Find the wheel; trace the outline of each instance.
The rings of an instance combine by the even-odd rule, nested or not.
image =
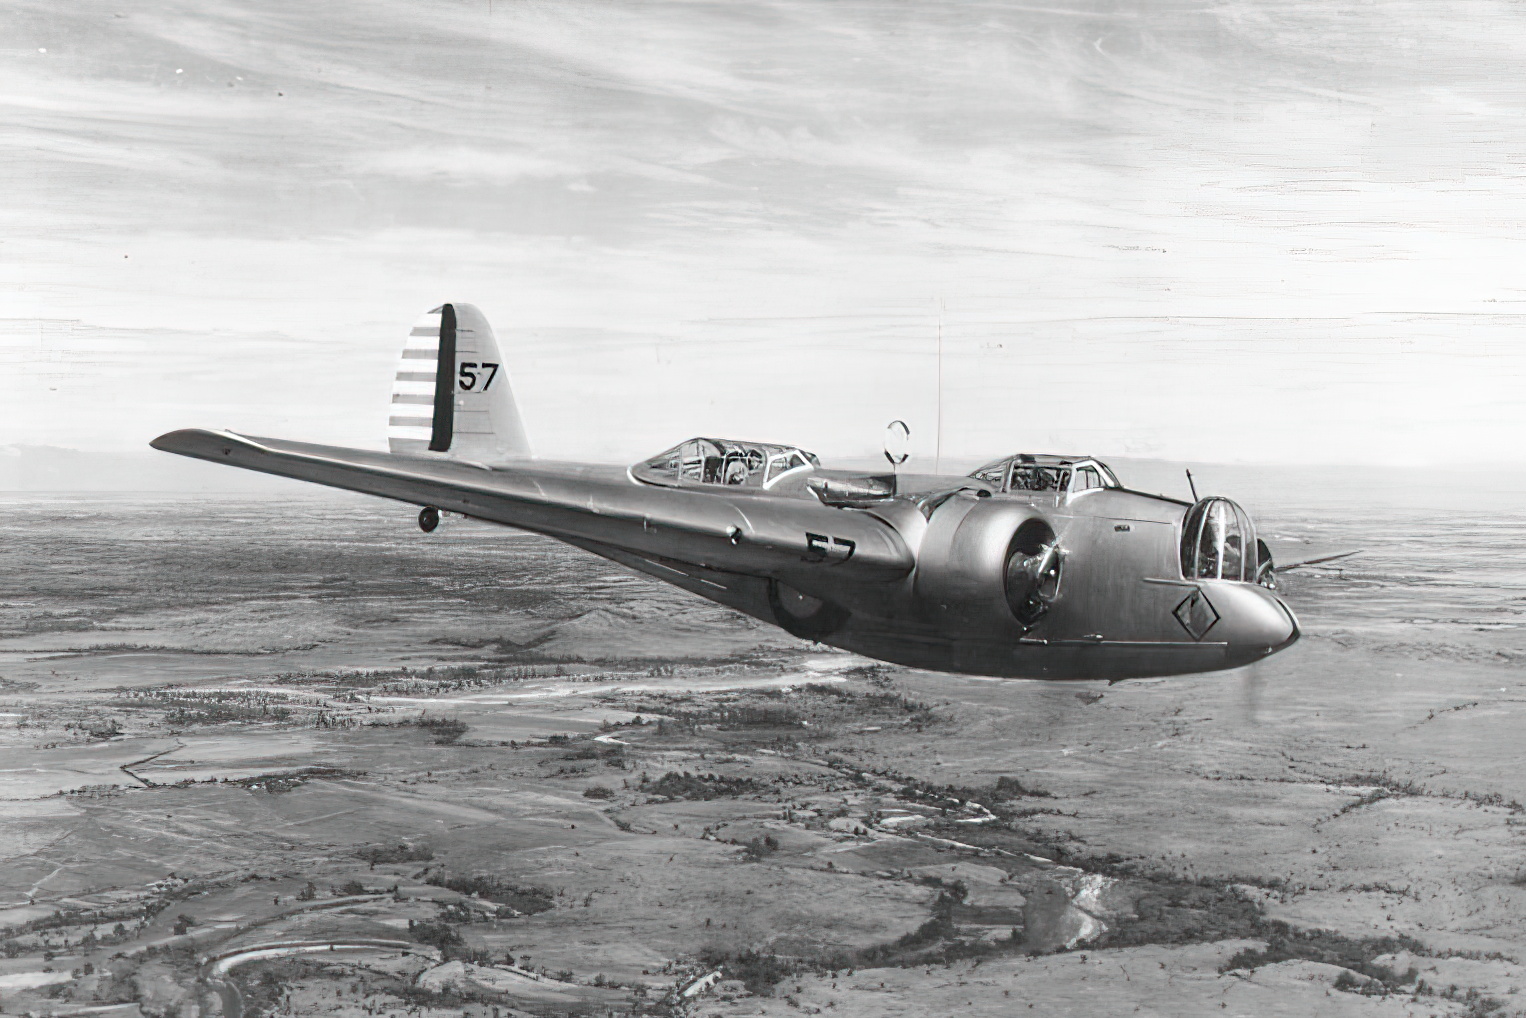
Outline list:
[[[441,519],[439,510],[432,506],[426,506],[420,512],[418,518],[418,524],[421,530],[427,533],[432,532],[438,527]]]
[[[769,602],[778,625],[793,635],[804,639],[819,640],[834,633],[846,623],[850,615],[846,609],[802,592],[777,580],[770,580],[768,591]]]

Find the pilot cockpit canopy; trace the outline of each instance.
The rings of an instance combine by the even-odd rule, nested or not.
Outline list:
[[[694,483],[755,488],[771,488],[787,475],[796,476],[810,471],[820,464],[814,454],[792,447],[772,444],[709,438],[693,438],[631,468],[631,474],[636,480],[651,484],[672,485]]]

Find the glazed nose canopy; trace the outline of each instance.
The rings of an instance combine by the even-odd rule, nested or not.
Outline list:
[[[1180,549],[1181,572],[1185,579],[1218,579],[1251,582],[1257,580],[1259,561],[1259,545],[1251,518],[1240,506],[1226,498],[1214,496],[1202,499],[1192,506],[1183,518]]]
[[[1294,615],[1274,594],[1259,585],[1215,585],[1203,588],[1204,594],[1212,603],[1219,617],[1208,638],[1226,642],[1232,664],[1241,664],[1258,659],[1283,648],[1296,641],[1300,634]]]

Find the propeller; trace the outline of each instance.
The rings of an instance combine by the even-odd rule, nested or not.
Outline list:
[[[1255,582],[1272,590],[1277,589],[1277,575],[1306,566],[1326,563],[1350,557],[1361,553],[1363,549],[1356,549],[1296,560],[1283,564],[1275,564],[1270,550],[1265,541],[1257,539],[1258,559]]]
[[[1332,554],[1328,554],[1301,560],[1296,560],[1292,562],[1275,566],[1274,571],[1279,573],[1291,571],[1302,567],[1334,561],[1363,553],[1361,548]]]
[[[1058,591],[1063,560],[1057,541],[1052,538],[1029,554],[1019,547],[1010,554],[1006,567],[1005,589],[1009,606],[1022,625],[1031,626],[1048,610]]]
[[[1260,662],[1254,662],[1238,670],[1241,674],[1241,692],[1246,720],[1252,725],[1259,725],[1259,716],[1264,680]]]

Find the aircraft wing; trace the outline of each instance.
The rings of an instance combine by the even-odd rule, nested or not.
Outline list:
[[[621,560],[660,576],[674,564],[694,565],[697,576],[709,571],[784,579],[805,589],[817,588],[823,576],[852,581],[889,581],[908,575],[915,561],[895,529],[870,514],[830,508],[812,499],[735,490],[699,491],[657,487],[634,482],[623,468],[525,461],[491,466],[444,458],[386,453],[239,435],[230,432],[191,429],[166,433],[151,443],[154,448],[195,458],[437,508],[556,537]]]

